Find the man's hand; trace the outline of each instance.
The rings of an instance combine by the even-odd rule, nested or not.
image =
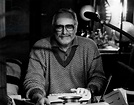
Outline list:
[[[33,95],[32,100],[35,104],[36,105],[50,105],[50,101],[45,97],[38,93],[37,93]]]
[[[36,105],[50,105],[50,103],[48,99],[44,97],[40,98],[37,102]]]

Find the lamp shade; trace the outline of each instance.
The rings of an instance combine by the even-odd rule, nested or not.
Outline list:
[[[123,21],[122,24],[122,30],[126,32],[132,36],[133,38],[134,36],[134,26],[131,22]],[[120,33],[116,31],[115,34],[115,40],[119,41],[120,35]],[[121,41],[125,42],[130,41],[130,39],[123,35],[122,36],[122,40]],[[120,26],[120,25],[119,24],[119,26]]]
[[[90,5],[86,5],[82,7],[80,11],[80,15],[83,20],[87,21],[92,20],[86,17],[85,18],[85,14],[84,16],[85,12],[89,12],[94,13],[95,12],[94,8]]]

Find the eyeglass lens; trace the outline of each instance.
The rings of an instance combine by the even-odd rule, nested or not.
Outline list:
[[[66,30],[69,31],[73,31],[74,29],[74,25],[72,24],[68,24],[66,25],[56,25],[55,27],[56,31],[62,31],[64,28],[64,26]]]

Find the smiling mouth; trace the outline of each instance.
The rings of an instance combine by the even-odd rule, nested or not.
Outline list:
[[[63,36],[58,36],[62,38],[67,37],[71,37],[71,35],[61,35]]]

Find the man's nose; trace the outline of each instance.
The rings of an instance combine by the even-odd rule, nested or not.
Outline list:
[[[62,33],[65,34],[67,33],[67,31],[65,27],[63,27]]]

